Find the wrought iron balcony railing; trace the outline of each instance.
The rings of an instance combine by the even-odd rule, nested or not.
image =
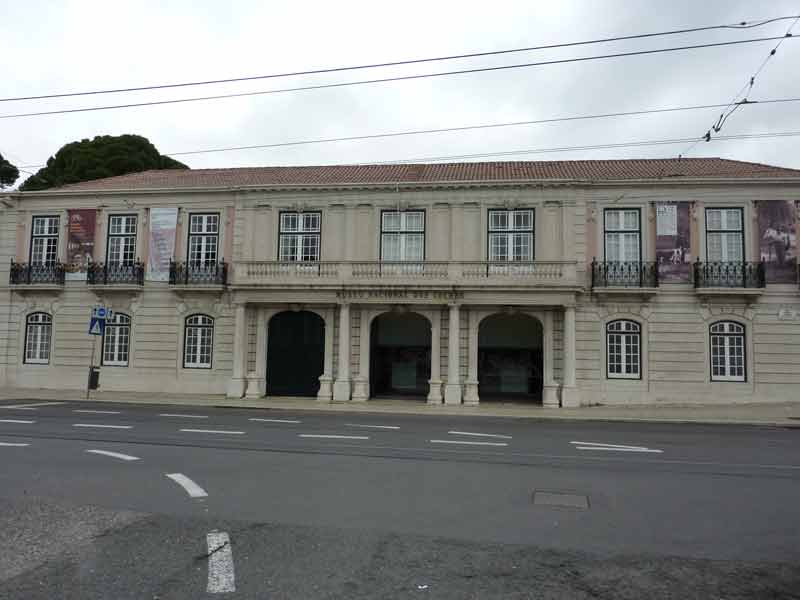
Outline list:
[[[228,264],[223,260],[216,262],[179,262],[171,261],[170,266],[169,283],[173,285],[222,286],[227,285],[228,273]]]
[[[65,277],[65,265],[59,262],[47,263],[18,263],[12,260],[11,264],[9,281],[11,285],[47,284],[52,285],[64,285]]]
[[[659,287],[658,265],[654,262],[620,262],[612,261],[600,262],[593,260],[591,264],[591,288],[621,287],[626,288],[652,288]]]
[[[764,262],[701,262],[697,260],[693,266],[694,284],[695,288],[707,288],[711,287],[724,288],[764,288],[766,283],[766,271]]]
[[[87,284],[92,285],[113,285],[117,284],[126,285],[135,285],[142,286],[144,283],[144,264],[139,261],[131,263],[121,264],[113,263],[109,264],[99,263],[90,263],[87,269]]]

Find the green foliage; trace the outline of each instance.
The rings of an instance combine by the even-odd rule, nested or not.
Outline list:
[[[19,170],[0,154],[0,188],[11,185],[16,181],[19,176]]]
[[[49,189],[67,184],[156,169],[188,169],[189,167],[167,156],[161,155],[152,143],[143,136],[127,134],[119,136],[98,136],[91,140],[87,139],[66,144],[52,157],[48,159],[47,165],[19,186],[21,191],[31,191]]]

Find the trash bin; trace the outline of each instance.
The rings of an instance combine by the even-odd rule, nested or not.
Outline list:
[[[98,389],[99,385],[99,381],[100,369],[97,367],[90,367],[88,381],[88,390],[94,390]]]

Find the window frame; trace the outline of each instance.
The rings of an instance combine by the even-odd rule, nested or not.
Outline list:
[[[187,221],[186,256],[186,264],[190,266],[207,266],[212,263],[207,260],[199,262],[193,262],[191,259],[191,242],[193,237],[204,237],[215,236],[215,259],[212,264],[218,264],[224,259],[220,257],[220,242],[222,226],[222,215],[218,212],[189,212]],[[216,233],[192,233],[192,217],[199,217],[217,216],[217,229]]]
[[[183,345],[183,369],[203,370],[205,371],[213,369],[213,358],[215,335],[215,328],[216,322],[215,318],[210,315],[203,313],[195,313],[187,316],[184,320]],[[211,333],[209,360],[208,365],[201,363],[187,363],[187,355],[189,332],[189,327],[200,329],[208,329]],[[208,318],[212,322],[209,324],[189,324],[189,320],[197,317]],[[200,354],[198,347],[198,358]]]
[[[109,214],[108,219],[106,241],[106,252],[105,261],[106,265],[129,266],[135,264],[137,259],[139,224],[138,214],[132,213],[121,213],[119,214]],[[129,238],[133,237],[133,256],[130,262],[118,261],[111,263],[110,259],[111,245],[112,238]],[[134,234],[125,233],[112,234],[112,220],[116,218],[134,218]]]
[[[319,263],[322,259],[322,210],[303,211],[295,210],[283,210],[278,212],[277,259],[278,262],[299,263]],[[302,241],[304,236],[316,236],[317,240],[317,256],[316,260],[302,260],[302,256],[303,246]],[[295,259],[285,260],[281,256],[282,239],[290,236],[297,238],[297,244],[295,248]],[[305,231],[302,227],[302,219],[303,215],[316,215],[318,218],[319,225],[316,231],[311,230]],[[298,219],[298,228],[293,231],[283,231],[283,219],[284,215],[296,215]],[[299,260],[296,258],[300,256]]]
[[[710,382],[733,383],[748,383],[748,378],[747,359],[748,355],[747,350],[747,328],[745,324],[740,322],[727,319],[710,322],[708,326],[709,370]],[[730,360],[730,346],[725,344],[725,359],[724,363],[726,375],[722,376],[714,376],[714,349],[713,338],[717,336],[727,340],[732,337],[741,337],[742,357],[742,376],[730,376],[731,367]],[[729,333],[718,333],[712,332],[712,328],[717,325],[728,325],[731,324],[741,328],[741,332]]]
[[[379,241],[379,260],[382,264],[384,262],[393,263],[397,262],[412,263],[425,262],[427,249],[426,238],[427,217],[425,209],[418,209],[381,209],[380,214]],[[405,235],[422,235],[422,258],[418,260],[414,260],[403,258],[396,260],[384,260],[383,255],[383,238],[384,234],[395,234],[401,237],[401,241]],[[409,230],[403,228],[403,214],[422,214],[422,230]],[[400,229],[393,231],[384,231],[384,215],[394,213],[400,215]],[[405,246],[401,242],[401,253]]]
[[[521,207],[517,208],[489,208],[487,212],[486,239],[486,259],[488,263],[519,264],[523,264],[535,262],[536,258],[536,210],[532,207]],[[516,234],[525,234],[530,233],[530,258],[525,260],[514,260],[513,255],[513,236]],[[492,259],[492,239],[493,235],[505,234],[506,244],[506,259]],[[530,228],[518,229],[513,225],[513,217],[514,213],[522,213],[529,212],[531,216]],[[492,224],[492,214],[505,213],[510,217],[507,222],[506,229],[493,229]]]
[[[623,317],[611,320],[605,323],[605,347],[606,379],[611,380],[634,380],[641,381],[644,368],[643,361],[643,327],[641,323],[632,319]],[[611,364],[610,357],[611,352],[609,346],[611,335],[619,335],[623,337],[621,345],[622,353],[621,352],[622,366],[625,367],[626,351],[625,336],[636,336],[638,340],[637,346],[638,350],[637,365],[638,369],[636,375],[632,375],[624,373],[611,373],[610,368]],[[637,330],[635,332],[627,331],[610,331],[609,328],[616,323],[630,323],[636,326]]]
[[[644,262],[643,253],[643,242],[642,213],[641,207],[603,207],[602,227],[603,241],[603,256],[604,262],[612,262],[623,263],[636,262],[640,263]],[[621,229],[608,230],[607,225],[607,214],[610,212],[618,212],[622,213],[627,211],[637,213],[638,227],[636,231],[638,240],[638,261],[626,261],[628,260],[613,261],[609,260],[608,253],[608,245],[607,241],[609,233],[633,233],[635,230]]]
[[[59,215],[47,214],[43,215],[33,215],[31,219],[31,224],[29,246],[29,256],[28,261],[29,265],[33,265],[33,258],[34,240],[39,238],[44,239],[55,239],[56,241],[54,258],[52,262],[38,262],[35,264],[46,265],[53,265],[59,263],[60,245],[60,239],[61,219]],[[56,234],[35,234],[35,222],[40,219],[56,219]]]
[[[704,209],[704,227],[705,249],[705,258],[706,262],[732,263],[735,264],[746,262],[746,256],[745,215],[744,207],[738,206],[722,206],[718,207],[714,206],[706,206]],[[736,261],[711,260],[709,252],[709,233],[735,233],[738,232],[741,246],[741,259]],[[708,223],[708,212],[714,210],[723,211],[734,210],[738,211],[740,216],[740,230],[730,229],[721,229],[709,230]]]
[[[53,346],[52,340],[53,334],[53,318],[51,314],[43,311],[37,311],[28,314],[25,318],[25,333],[23,341],[23,351],[22,349],[23,364],[44,365],[49,365]],[[49,332],[47,342],[47,359],[45,360],[39,358],[33,359],[28,359],[28,343],[31,326],[41,327],[46,324],[49,328]],[[31,319],[42,315],[48,318],[47,323],[31,323]],[[41,342],[38,345],[39,354],[41,349]]]
[[[132,317],[125,313],[119,313],[115,312],[113,318],[115,322],[111,324],[106,322],[101,340],[101,366],[118,367],[128,367],[130,364],[130,356],[132,325]],[[110,328],[121,328],[127,326],[127,345],[126,352],[127,358],[124,362],[116,360],[110,362],[106,361],[106,340],[107,333]],[[117,349],[115,355],[119,355],[119,334],[117,331],[115,338]],[[116,323],[116,320],[121,317],[127,318],[127,323]]]

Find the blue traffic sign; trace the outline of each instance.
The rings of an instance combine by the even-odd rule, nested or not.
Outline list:
[[[105,326],[105,318],[100,318],[92,317],[90,321],[89,330],[89,335],[103,335]]]

